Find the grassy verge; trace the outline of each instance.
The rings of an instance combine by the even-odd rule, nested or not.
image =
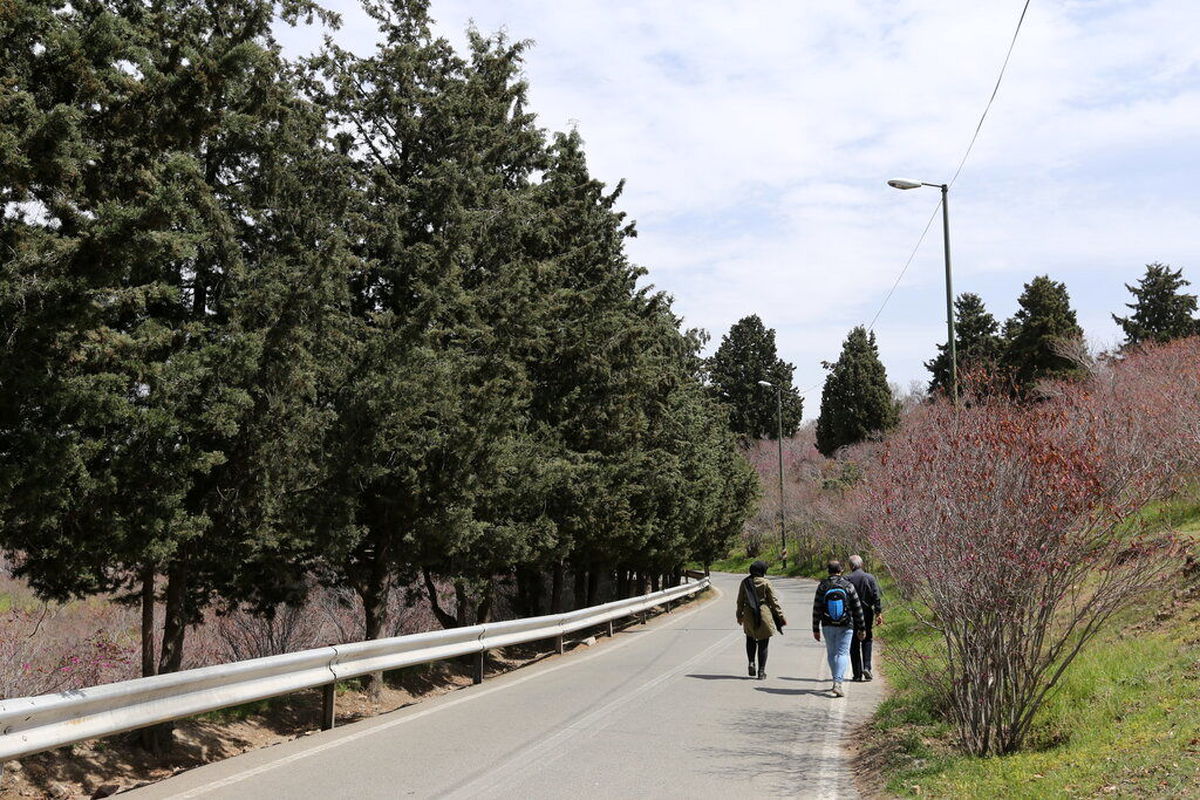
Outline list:
[[[1057,690],[1039,712],[1024,752],[992,759],[963,756],[954,750],[953,731],[935,715],[933,692],[894,669],[888,673],[892,691],[871,724],[868,739],[880,762],[887,791],[901,797],[1028,800],[1100,797],[1143,798],[1200,797],[1200,624],[1200,591],[1194,591],[1173,605],[1166,590],[1162,608],[1171,611],[1167,620],[1153,620],[1153,610],[1130,611],[1110,624],[1072,664]],[[892,607],[877,634],[885,643],[918,645],[932,649],[935,642],[902,608]],[[1167,516],[1181,533],[1200,543],[1200,505],[1191,499],[1154,510]]]

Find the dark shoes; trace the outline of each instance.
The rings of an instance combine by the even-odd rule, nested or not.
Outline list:
[[[851,681],[854,682],[863,682],[865,679],[863,675],[855,675],[857,676],[852,676]]]
[[[749,677],[755,677],[757,673],[755,665],[752,661],[748,667],[748,673]]]
[[[767,676],[766,675],[765,671],[760,669],[757,674],[757,679],[760,680],[765,680]]]
[[[864,669],[862,679],[865,681],[869,681],[873,680],[872,671],[869,669]]]

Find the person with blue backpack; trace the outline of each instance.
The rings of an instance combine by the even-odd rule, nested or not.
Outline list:
[[[853,584],[843,576],[841,562],[831,559],[827,564],[828,576],[819,583],[815,594],[812,617],[813,638],[820,642],[824,636],[828,660],[832,676],[832,694],[836,697],[844,697],[843,681],[849,662],[849,651],[852,638],[856,636],[860,639],[865,638],[865,626],[861,602]]]

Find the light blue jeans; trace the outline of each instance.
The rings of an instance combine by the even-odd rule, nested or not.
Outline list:
[[[844,676],[849,664],[849,648],[855,632],[852,627],[822,625],[822,634],[826,646],[827,656],[834,684],[843,682]]]

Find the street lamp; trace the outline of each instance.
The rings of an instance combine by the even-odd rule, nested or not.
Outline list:
[[[888,185],[896,189],[907,190],[923,187],[939,187],[942,193],[941,206],[942,204],[945,273],[948,343],[948,352],[950,361],[951,391],[952,402],[957,406],[958,400],[958,384],[952,283],[948,212],[948,185],[901,179],[887,180]]]
[[[777,437],[779,492],[779,516],[781,543],[781,566],[786,570],[787,556],[784,517],[784,490],[782,444],[782,387],[766,380],[759,380],[758,384],[765,387],[776,389],[777,397]]]

